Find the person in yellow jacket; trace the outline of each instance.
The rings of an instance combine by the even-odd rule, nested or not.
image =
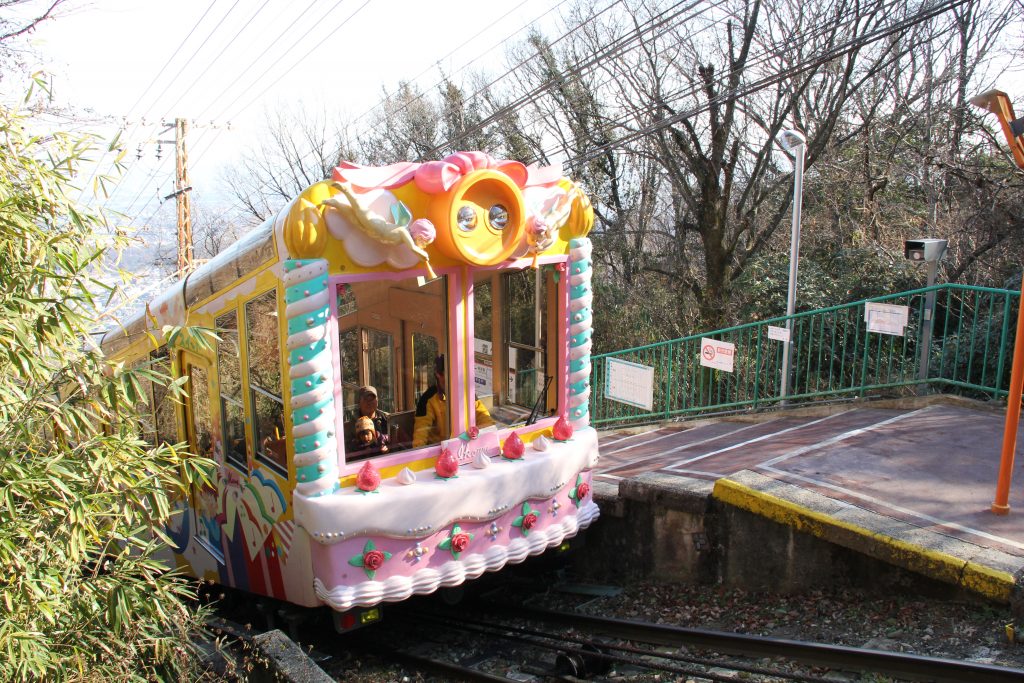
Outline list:
[[[416,448],[437,443],[450,438],[448,407],[445,391],[445,357],[441,355],[435,359],[435,385],[422,394],[417,404],[412,447]],[[482,428],[494,425],[494,421],[481,401],[477,400],[475,406],[477,427]]]

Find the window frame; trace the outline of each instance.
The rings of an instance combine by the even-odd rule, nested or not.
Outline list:
[[[238,348],[238,379],[239,397],[229,396],[223,392],[224,385],[222,372],[221,353],[223,339],[218,341],[216,354],[218,401],[220,434],[225,463],[243,472],[249,471],[252,454],[246,422],[245,388],[247,368],[243,368],[243,341],[239,321],[239,309],[237,304],[215,316],[214,321],[216,330],[227,329],[221,327],[221,320],[230,315],[235,315],[235,324],[234,331]],[[245,453],[244,461],[237,458],[229,445],[227,429],[227,415],[226,404],[230,404],[240,411],[241,418],[243,446]]]

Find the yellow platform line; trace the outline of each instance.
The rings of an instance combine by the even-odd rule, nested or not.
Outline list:
[[[860,526],[806,508],[787,500],[748,487],[725,478],[716,480],[712,495],[717,500],[823,539],[863,552],[870,556],[950,584],[957,585],[994,601],[1009,603],[1015,584],[1012,574],[882,534]]]

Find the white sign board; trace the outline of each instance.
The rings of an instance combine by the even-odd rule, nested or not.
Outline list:
[[[701,338],[701,355],[700,362],[702,366],[708,367],[728,372],[733,372],[734,366],[735,345],[731,343],[707,338]]]
[[[909,307],[905,306],[867,302],[865,306],[865,318],[868,331],[896,336],[903,336],[909,317]]]
[[[476,397],[481,398],[493,395],[493,373],[492,342],[474,338],[474,376]]]
[[[488,363],[475,362],[474,367],[475,392],[476,398],[481,398],[493,395],[493,367]]]
[[[653,409],[653,386],[654,368],[618,359],[606,358],[605,397],[617,401],[633,406],[643,408],[649,411]]]
[[[492,342],[488,340],[483,340],[478,338],[474,338],[474,350],[476,354],[480,354],[488,356],[492,356]]]
[[[774,340],[786,342],[790,341],[790,330],[785,327],[778,327],[769,325],[767,329],[767,335],[770,340]]]

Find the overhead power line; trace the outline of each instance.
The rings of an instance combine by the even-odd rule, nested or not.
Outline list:
[[[663,118],[652,124],[623,137],[590,150],[569,159],[566,163],[572,164],[586,161],[609,149],[626,144],[691,117],[695,116],[729,100],[749,94],[807,71],[849,52],[928,20],[964,3],[969,0],[951,0],[921,11],[915,15],[884,28],[874,31],[859,39],[855,39],[824,53],[813,59],[807,60],[781,72],[757,80],[749,84],[732,89],[713,98],[703,104]]]
[[[845,27],[849,24],[855,24],[863,18],[857,7],[851,7],[846,9],[844,14],[827,20],[813,28],[796,33],[757,56],[747,59],[744,70],[750,71],[771,61],[801,43],[814,44],[815,40],[829,34],[836,35],[842,34]],[[637,120],[648,114],[652,114],[680,100],[697,95],[704,90],[706,84],[698,83],[689,87],[681,88],[669,93],[659,96],[657,101],[646,102],[616,118],[603,118],[598,120],[602,125],[612,128],[621,128],[631,120]],[[541,157],[546,157],[551,154],[570,151],[564,145],[542,149]],[[612,73],[605,82],[592,87],[592,91],[598,91],[611,81],[616,80],[617,76]],[[728,19],[724,17],[704,26],[697,33],[703,32]],[[725,73],[714,85],[720,85],[729,74]],[[524,161],[539,161],[542,159],[538,158]],[[691,33],[688,37],[692,38],[696,34]]]
[[[664,11],[646,21],[587,58],[578,62],[568,69],[554,75],[536,88],[508,103],[456,136],[428,150],[424,156],[436,155],[445,148],[456,149],[458,144],[474,133],[482,132],[486,126],[534,101],[560,83],[571,77],[582,75],[605,59],[610,59],[640,44],[641,37],[650,31],[671,29],[671,22],[700,4],[700,0],[682,0]],[[687,5],[670,15],[668,14],[683,4]],[[718,0],[715,6],[723,4],[726,0]],[[705,9],[690,17],[699,16]]]

